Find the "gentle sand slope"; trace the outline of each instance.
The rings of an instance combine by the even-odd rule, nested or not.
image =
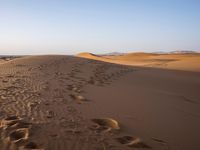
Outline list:
[[[200,73],[196,72],[172,71],[160,69],[126,66],[108,63],[82,58],[67,56],[35,56],[31,57],[18,58],[0,65],[0,150],[26,150],[30,149],[51,150],[125,150],[136,149],[141,150],[145,149],[164,150],[186,150],[190,149],[195,150],[199,150],[200,148],[198,141],[200,138],[199,130],[200,124],[200,96],[199,92],[200,86]]]

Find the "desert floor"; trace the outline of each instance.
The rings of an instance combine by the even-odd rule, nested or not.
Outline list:
[[[182,64],[169,66],[165,68],[161,65],[133,66],[127,66],[83,58],[70,56],[28,56],[0,63],[0,150],[26,150],[30,149],[45,150],[143,150],[147,149],[160,150],[199,150],[200,146],[199,142],[200,136],[200,76],[199,67],[195,56],[194,63],[191,68]],[[156,61],[162,61],[161,58],[156,58]],[[169,61],[173,63],[176,61]]]

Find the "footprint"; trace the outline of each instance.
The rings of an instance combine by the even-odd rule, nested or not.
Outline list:
[[[116,139],[117,141],[122,144],[130,147],[141,148],[151,148],[151,147],[144,143],[140,138],[136,138],[131,136],[125,136],[117,138]]]
[[[104,118],[100,119],[92,119],[92,121],[94,124],[93,129],[94,129],[98,131],[107,131],[105,132],[113,130],[118,130],[120,129],[119,124],[117,121],[111,118]]]
[[[19,128],[21,129],[16,129],[16,130],[11,132],[9,135],[9,140],[15,143],[20,141],[23,140],[27,140],[29,136],[29,130],[26,128]]]
[[[17,116],[11,116],[9,117],[8,117],[4,119],[0,122],[0,127],[9,127],[15,124],[20,120],[22,119]]]

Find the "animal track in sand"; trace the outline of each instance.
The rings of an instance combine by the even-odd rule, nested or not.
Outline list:
[[[27,140],[29,137],[29,132],[28,128],[21,128],[17,129],[13,131],[9,134],[9,140],[15,143],[20,141],[23,140]]]
[[[149,148],[147,149],[152,148],[146,144],[139,138],[134,137],[130,136],[125,136],[117,138],[116,139],[117,141],[122,144],[130,147],[139,148]]]
[[[102,131],[107,131],[105,132],[109,131],[114,130],[119,130],[120,128],[119,123],[115,120],[111,118],[106,118],[98,119],[94,118],[96,119],[91,119],[91,120],[94,124],[95,125],[91,128],[101,132]]]

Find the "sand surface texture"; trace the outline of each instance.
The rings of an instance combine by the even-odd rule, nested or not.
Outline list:
[[[150,149],[157,150],[199,150],[200,128],[200,73],[197,71],[181,71],[153,68],[128,66],[69,56],[31,56],[16,59],[0,64],[0,150],[102,150],[146,150]]]

